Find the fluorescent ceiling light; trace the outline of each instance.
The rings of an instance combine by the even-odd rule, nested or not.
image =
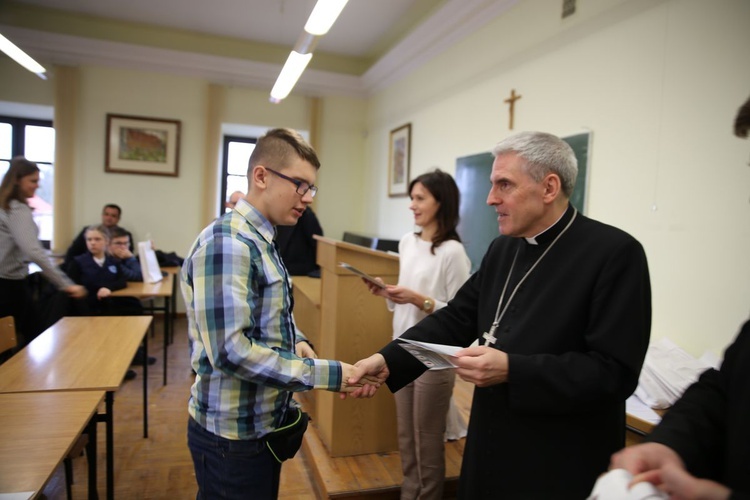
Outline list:
[[[276,104],[288,96],[308,64],[312,57],[312,53],[317,43],[319,37],[327,33],[349,0],[318,0],[304,28],[303,32],[289,56],[271,92],[270,101]]]
[[[29,56],[9,40],[0,34],[0,50],[6,54],[29,71],[36,74],[42,79],[46,79],[45,73],[46,69]]]
[[[287,97],[305,69],[312,57],[312,53],[301,54],[292,50],[271,92],[271,101],[277,103]]]
[[[331,27],[348,1],[349,0],[318,0],[304,28],[309,33],[313,35],[324,35]]]

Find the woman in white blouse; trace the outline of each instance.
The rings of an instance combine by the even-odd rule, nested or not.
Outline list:
[[[33,262],[40,267],[45,278],[59,288],[75,298],[86,296],[85,288],[75,284],[52,263],[38,240],[38,229],[32,217],[32,212],[27,200],[32,197],[39,186],[39,169],[36,164],[18,155],[12,159],[8,170],[0,184],[0,317],[13,316],[16,324],[16,329],[23,337],[21,345],[28,343],[35,332],[32,323],[33,302],[27,281],[28,271],[28,262]]]
[[[445,306],[469,276],[471,264],[456,229],[459,221],[459,192],[454,180],[449,174],[437,170],[419,176],[410,183],[409,189],[411,200],[410,208],[414,214],[414,223],[422,229],[417,232],[411,232],[402,237],[399,244],[399,260],[400,268],[398,285],[387,285],[383,288],[365,282],[372,293],[386,298],[389,309],[393,310],[393,333],[396,338],[429,314]],[[401,499],[442,499],[445,474],[444,443],[447,414],[455,381],[455,370],[428,370],[419,378],[395,394],[400,452],[404,479],[401,489]]]

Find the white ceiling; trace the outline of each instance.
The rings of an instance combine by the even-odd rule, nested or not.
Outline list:
[[[294,91],[317,95],[340,95],[365,96],[398,80],[450,46],[509,9],[520,0],[350,0],[331,30],[318,41],[315,51],[366,58],[378,57],[363,75],[357,76],[307,68]],[[81,14],[244,39],[292,48],[301,34],[316,0],[15,0],[20,3],[65,10]],[[279,64],[163,49],[23,28],[14,26],[0,25],[0,31],[43,63],[71,65],[90,64],[154,71],[204,78],[213,82],[271,88],[283,62]],[[422,18],[415,18],[415,12],[421,13]]]
[[[244,39],[292,47],[303,30],[304,25],[317,0],[66,0],[15,0],[20,3],[106,18],[175,28],[215,35]],[[320,40],[316,49],[332,53],[363,57],[368,56],[371,50],[392,27],[417,4],[438,6],[446,0],[350,0],[329,33]]]

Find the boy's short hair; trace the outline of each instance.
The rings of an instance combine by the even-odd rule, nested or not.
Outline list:
[[[130,239],[130,235],[126,230],[119,226],[115,226],[110,228],[109,227],[110,240],[117,238],[126,236]]]
[[[320,163],[317,154],[310,144],[296,131],[288,128],[278,128],[270,130],[258,140],[249,160],[249,171],[257,165],[262,165],[277,170],[282,170],[290,163],[292,155],[296,155],[314,166],[316,170],[320,168]]]

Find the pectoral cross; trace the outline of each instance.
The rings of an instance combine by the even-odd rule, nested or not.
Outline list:
[[[493,325],[493,328],[491,328],[489,333],[485,332],[482,336],[485,340],[484,346],[488,346],[492,343],[494,345],[497,340],[497,339],[494,335],[494,331],[495,329]]]
[[[515,101],[521,98],[523,96],[515,94],[515,89],[512,89],[511,94],[509,98],[504,100],[504,102],[509,104],[509,129],[513,131],[514,119],[514,109]]]

